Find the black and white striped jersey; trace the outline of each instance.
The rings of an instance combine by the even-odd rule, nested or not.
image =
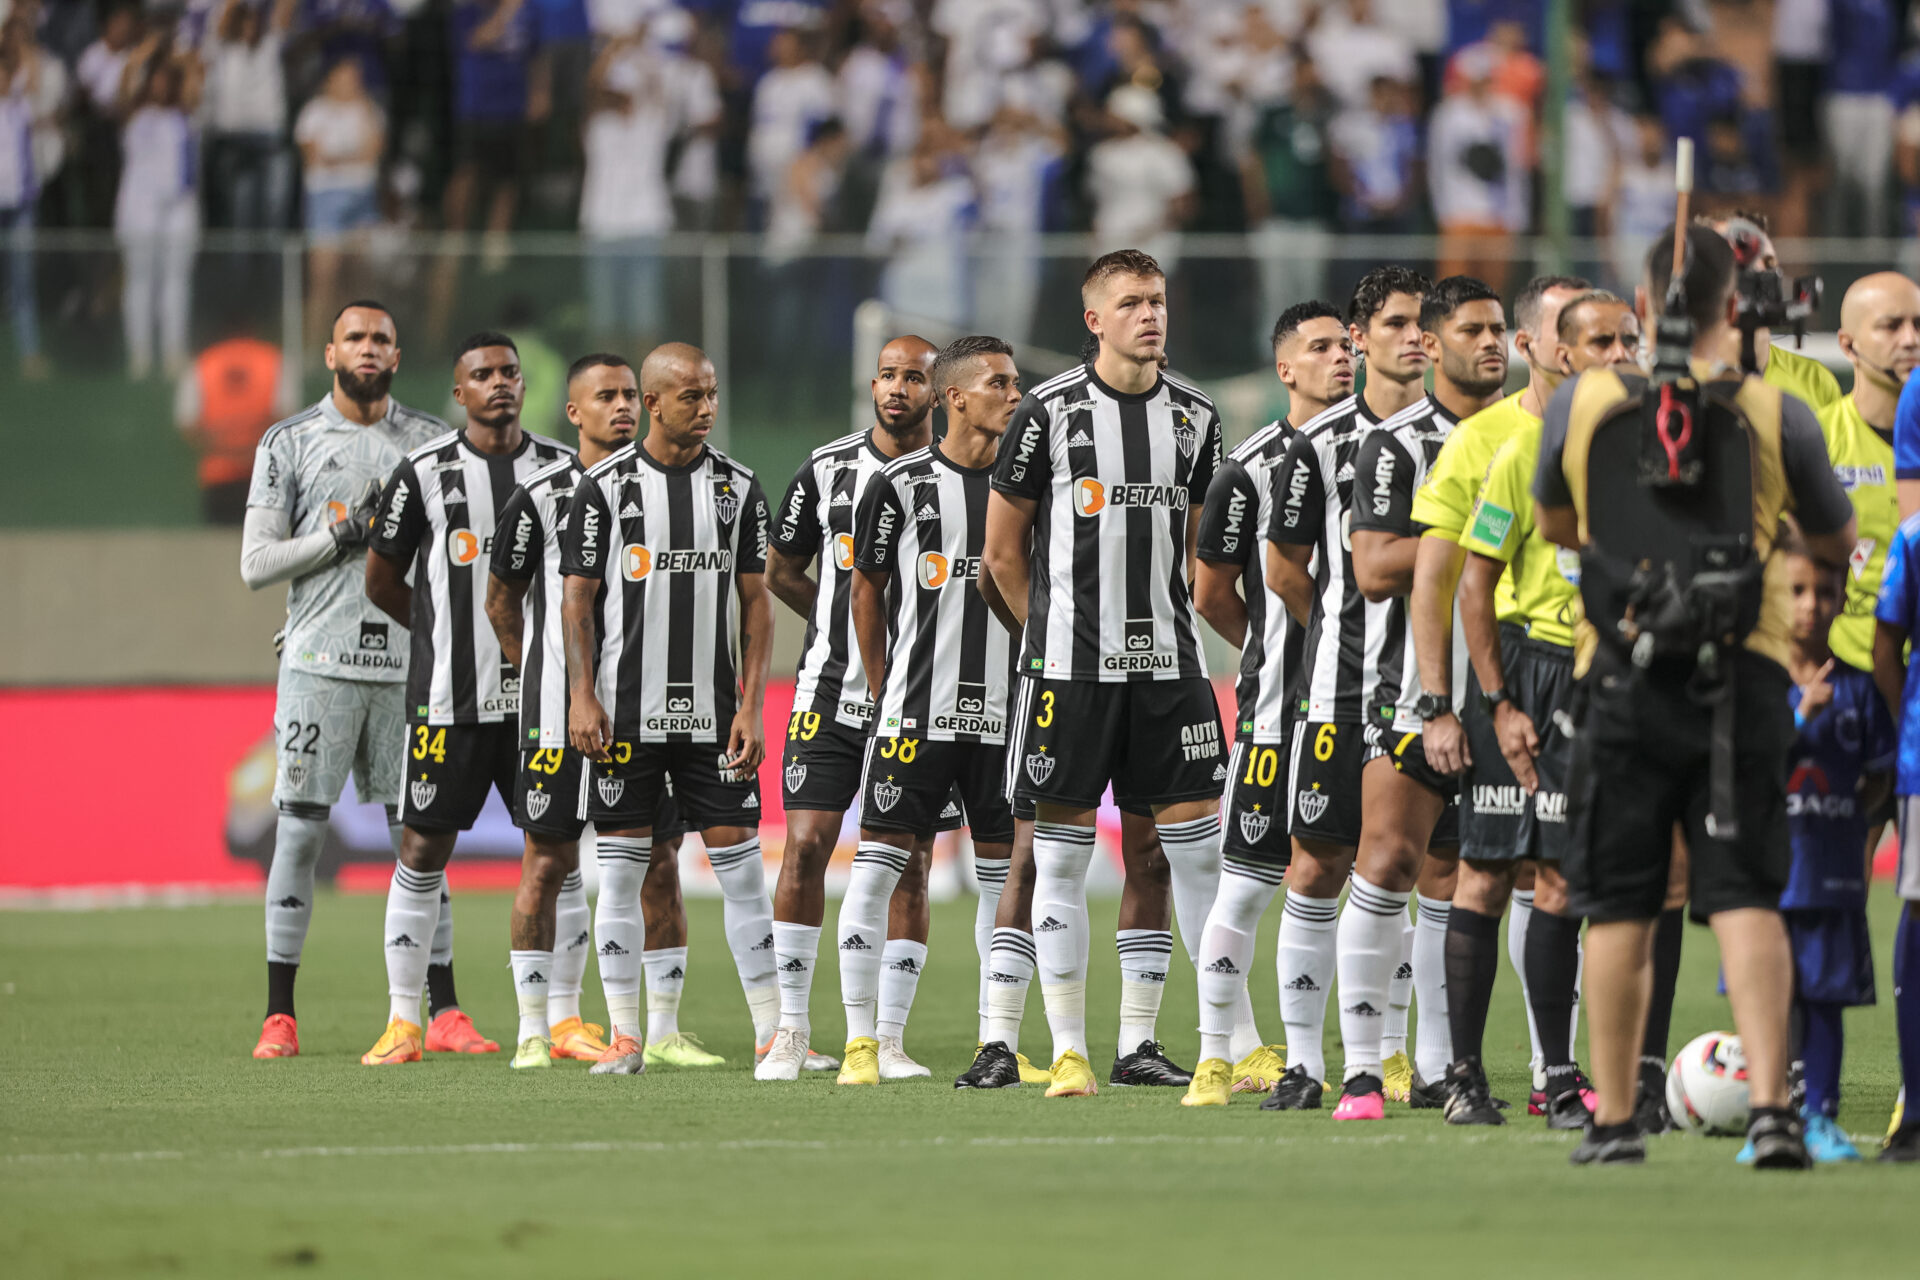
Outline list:
[[[1386,532],[1407,538],[1421,535],[1423,528],[1411,519],[1412,500],[1458,421],[1429,395],[1371,429],[1362,438],[1354,460],[1356,474],[1351,529]],[[1367,664],[1369,720],[1406,732],[1418,732],[1424,727],[1413,711],[1421,691],[1407,597],[1395,597],[1373,607],[1384,612],[1386,625],[1369,635],[1371,646]],[[1463,695],[1466,654],[1463,640],[1457,636],[1452,650],[1458,672],[1451,691]]]
[[[1237,739],[1264,744],[1283,742],[1294,717],[1292,700],[1306,634],[1265,585],[1265,531],[1271,519],[1273,496],[1269,478],[1297,431],[1282,419],[1263,427],[1231,450],[1208,491],[1198,538],[1198,555],[1210,562],[1239,566],[1248,622],[1237,685]]]
[[[446,422],[389,400],[385,418],[364,426],[343,417],[329,392],[321,401],[269,428],[258,446],[246,505],[284,510],[292,538],[327,529],[360,502],[371,483],[384,485],[407,453],[448,432]],[[406,679],[407,659],[403,635],[392,629],[398,625],[366,597],[364,552],[291,580],[282,667],[335,678],[398,683]]]
[[[509,583],[525,583],[520,680],[520,737],[524,746],[554,750],[568,746],[567,700],[568,690],[561,620],[560,540],[575,489],[584,472],[571,454],[532,474],[514,491],[501,515],[490,564],[493,575]]]
[[[409,719],[432,725],[496,723],[517,715],[519,708],[519,677],[505,661],[484,607],[490,554],[501,511],[521,481],[573,451],[560,442],[528,432],[513,455],[490,455],[471,447],[464,431],[453,431],[418,447],[396,467],[383,495],[371,549],[396,561],[412,560],[411,654],[407,686]]]
[[[1303,647],[1304,654],[1292,718],[1355,723],[1365,721],[1365,662],[1371,635],[1385,624],[1377,608],[1368,605],[1354,580],[1349,526],[1357,450],[1364,434],[1377,422],[1360,396],[1351,396],[1310,419],[1299,430],[1269,474],[1270,514],[1265,536],[1273,542],[1314,548],[1315,595]]]
[[[769,514],[762,489],[750,470],[708,446],[690,463],[670,468],[656,461],[638,440],[591,468],[576,488],[561,541],[561,573],[599,580],[595,690],[618,739],[647,742],[724,742],[739,701],[739,575],[764,574]]]
[[[813,710],[850,727],[865,728],[873,718],[873,704],[851,630],[850,574],[854,561],[854,522],[859,499],[867,480],[892,461],[873,444],[871,429],[840,438],[815,450],[796,473],[774,517],[769,545],[801,561],[818,556],[816,600],[808,623],[794,690],[794,710]]]
[[[1164,374],[1149,392],[1125,395],[1106,386],[1089,367],[1081,366],[1038,386],[1023,399],[1001,444],[991,483],[1004,494],[1036,501],[1028,617],[1020,671],[1046,679],[1116,682],[1204,677],[1207,672],[1187,579],[1187,531],[1190,508],[1201,504],[1221,460],[1222,438],[1218,414],[1206,395]]]
[[[994,619],[976,587],[983,545],[991,467],[968,469],[945,458],[937,444],[895,460],[867,485],[856,520],[855,565],[860,570],[891,574],[887,594],[889,643],[884,687],[876,700],[878,737],[913,736],[938,741],[1004,743],[1012,643],[1008,631]]]

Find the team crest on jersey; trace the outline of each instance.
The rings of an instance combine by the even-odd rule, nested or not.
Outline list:
[[[1330,797],[1324,793],[1314,790],[1304,790],[1298,793],[1297,801],[1298,810],[1303,821],[1309,825],[1317,822],[1325,813],[1330,803]]]
[[[784,778],[787,791],[797,793],[804,785],[808,771],[808,766],[804,763],[796,760],[786,768]]]
[[[1175,441],[1182,455],[1191,459],[1197,443],[1198,433],[1197,429],[1188,417],[1182,413],[1175,413],[1176,420],[1173,431]]]
[[[1240,813],[1238,821],[1241,833],[1249,845],[1255,845],[1267,834],[1272,822],[1271,817],[1254,809]]]
[[[409,789],[409,797],[415,811],[422,811],[430,807],[437,793],[437,785],[423,780],[411,783]]]
[[[529,790],[526,794],[525,808],[529,819],[537,821],[542,818],[549,808],[552,799],[551,794],[540,790]]]
[[[604,805],[610,808],[617,805],[624,791],[624,780],[611,775],[605,775],[596,780],[597,791]]]
[[[308,775],[307,767],[304,761],[289,761],[284,768],[284,774],[289,785],[295,788],[302,786]]]
[[[722,523],[732,523],[737,517],[740,506],[740,499],[729,480],[718,480],[714,482],[713,498],[715,511]]]
[[[1025,756],[1025,768],[1035,786],[1043,785],[1054,770],[1055,764],[1053,758],[1043,753],[1036,753]]]
[[[903,794],[903,790],[898,784],[894,783],[889,775],[888,779],[873,786],[872,792],[876,807],[883,813],[891,810],[899,801]]]

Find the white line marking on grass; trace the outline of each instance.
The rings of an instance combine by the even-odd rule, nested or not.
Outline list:
[[[827,1151],[953,1147],[957,1148],[1223,1146],[1261,1147],[1326,1144],[1376,1146],[1414,1142],[1439,1143],[1441,1134],[1382,1133],[1361,1135],[1025,1135],[851,1140],[739,1139],[735,1140],[522,1142],[455,1144],[351,1146],[311,1146],[261,1149],[121,1151],[11,1154],[0,1157],[0,1164],[11,1166],[199,1160],[234,1161],[559,1154],[594,1154],[750,1151]],[[1567,1141],[1571,1135],[1511,1134],[1508,1140],[1534,1143]],[[1478,1135],[1467,1138],[1446,1134],[1446,1142],[1486,1140]]]

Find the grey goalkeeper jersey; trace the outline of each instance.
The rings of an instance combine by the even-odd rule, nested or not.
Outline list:
[[[329,393],[319,403],[269,428],[257,449],[247,506],[281,510],[287,514],[290,538],[322,531],[343,516],[371,485],[381,486],[408,453],[449,429],[443,421],[390,400],[386,417],[365,427],[343,418]],[[365,552],[357,552],[337,564],[294,578],[290,585],[283,669],[353,680],[400,682],[406,679],[408,655],[407,631],[374,606],[365,595]]]

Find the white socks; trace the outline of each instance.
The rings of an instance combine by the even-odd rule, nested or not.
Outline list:
[[[580,873],[576,870],[564,878],[556,903],[556,930],[546,1012],[551,1026],[580,1016],[580,996],[588,957],[594,948],[591,930],[591,911]]]
[[[974,862],[978,894],[974,927],[974,937],[980,968],[980,981],[978,1001],[978,1038],[984,1043],[987,1039],[990,997],[990,957],[998,906],[1009,872],[1010,858],[984,859],[976,856]]]
[[[912,855],[908,850],[877,841],[861,841],[858,847],[837,923],[841,996],[846,1011],[847,1041],[876,1035],[876,1005],[886,940],[888,908],[894,890]]]
[[[1512,894],[1507,922],[1506,938],[1508,958],[1519,980],[1523,1006],[1525,1008],[1531,1048],[1530,1067],[1537,1071],[1545,1063],[1536,1021],[1528,990],[1525,961],[1525,943],[1528,925],[1533,915],[1535,892],[1516,889]]]
[[[1218,892],[1201,936],[1198,971],[1201,1060],[1219,1058],[1233,1063],[1259,1043],[1256,1030],[1252,1045],[1242,1048],[1234,1043],[1243,1005],[1251,1023],[1251,1008],[1246,979],[1255,951],[1255,929],[1279,887],[1240,865],[1227,863],[1220,878]]]
[[[1120,1013],[1117,1056],[1123,1057],[1136,1051],[1143,1043],[1157,1040],[1157,1017],[1164,993],[1173,947],[1172,932],[1163,930],[1119,930],[1115,937],[1121,973]]]
[[[1410,919],[1404,919],[1402,929],[1399,959],[1388,989],[1388,1005],[1381,1046],[1383,1061],[1405,1051],[1410,1008],[1413,991],[1413,970],[1411,958],[1416,928]]]
[[[1410,893],[1395,893],[1370,883],[1356,872],[1351,878],[1347,905],[1340,915],[1337,933],[1337,971],[1341,997],[1340,1023],[1345,1055],[1343,1081],[1365,1074],[1380,1077],[1382,1068],[1381,1047],[1388,990],[1399,959],[1401,934]]]
[[[892,939],[885,943],[882,968],[879,981],[877,1036],[901,1039],[925,964],[928,950],[926,944],[906,939]]]
[[[1416,1025],[1415,1064],[1423,1082],[1440,1082],[1453,1058],[1445,973],[1445,941],[1450,919],[1451,902],[1418,895],[1418,917],[1414,929],[1412,957],[1413,980],[1418,1008]]]
[[[809,1002],[814,968],[816,963],[821,928],[775,920],[772,925],[779,996],[778,1027],[810,1034]]]
[[[601,980],[608,1006],[612,1036],[628,1035],[639,1039],[644,1030],[639,1012],[645,930],[639,897],[651,856],[651,837],[598,837],[596,846],[602,880],[594,920]]]
[[[722,892],[724,929],[760,1043],[771,1033],[777,999],[774,988],[776,960],[771,900],[767,890],[760,842],[757,837],[737,845],[707,850],[708,859]]]
[[[653,1045],[679,1031],[677,1016],[684,986],[688,947],[650,949],[642,956],[645,975],[647,1013],[646,1042]]]
[[[1095,846],[1095,828],[1037,821],[1034,835],[1035,889],[1032,915],[1036,953],[1043,999],[1053,1036],[1055,1060],[1070,1051],[1087,1055],[1085,1021],[1085,983],[1089,932],[1086,905],[1086,880]]]
[[[988,979],[988,1019],[981,1038],[983,1043],[998,1041],[1017,1054],[1026,997],[1035,968],[1035,943],[1031,935],[1014,928],[996,928],[992,934]]]
[[[1339,898],[1313,899],[1288,891],[1278,938],[1277,972],[1279,981],[1279,999],[1288,1050],[1288,1067],[1302,1066],[1315,1081],[1325,1081],[1324,1026],[1327,1001],[1336,969],[1336,935]]]
[[[265,918],[267,961],[299,965],[312,914],[316,868],[329,825],[323,809],[318,817],[298,817],[282,812],[277,819],[274,849],[266,883]]]
[[[1169,864],[1175,920],[1192,963],[1206,963],[1196,954],[1220,881],[1222,864],[1220,819],[1217,814],[1180,823],[1155,825],[1158,837]],[[1132,1046],[1123,1046],[1129,1053]]]
[[[528,951],[510,950],[510,965],[514,981],[519,1013],[517,1041],[549,1036],[548,1010],[551,975],[555,953],[551,951]]]
[[[416,872],[397,862],[389,893],[384,922],[384,946],[390,998],[390,1015],[418,1025],[421,1021],[420,1005],[430,958],[430,944],[440,918],[444,871]]]

